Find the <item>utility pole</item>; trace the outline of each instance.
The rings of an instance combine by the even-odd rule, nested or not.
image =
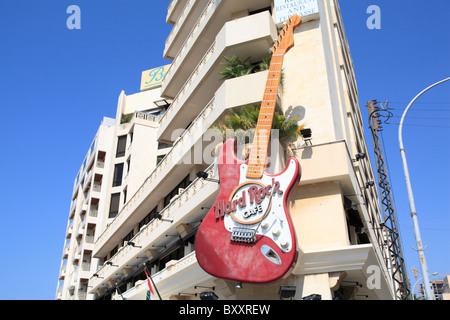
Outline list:
[[[413,226],[417,249],[414,249],[418,252],[422,276],[423,277],[425,297],[428,300],[434,300],[434,295],[432,292],[430,283],[428,275],[428,268],[424,252],[425,248],[423,247],[415,205],[414,200],[406,158],[406,154],[403,143],[402,137],[402,133],[403,123],[406,115],[408,111],[414,102],[423,94],[430,89],[446,81],[450,80],[450,77],[449,77],[434,84],[425,89],[416,96],[409,104],[405,110],[403,114],[400,122],[398,134],[399,140],[400,151],[402,160],[406,183],[408,196],[412,222]]]
[[[383,232],[386,238],[385,242],[388,256],[384,259],[387,267],[392,270],[392,277],[395,294],[395,299],[407,300],[410,296],[409,281],[404,260],[399,228],[396,216],[396,211],[389,180],[389,174],[383,154],[378,132],[382,131],[382,117],[386,118],[385,123],[392,115],[387,106],[388,102],[382,102],[379,107],[377,100],[372,100],[367,103],[369,118],[369,126],[371,130],[374,147],[374,154],[376,159],[376,163],[378,179],[378,183],[381,199],[381,203],[383,211],[383,220],[381,224]]]

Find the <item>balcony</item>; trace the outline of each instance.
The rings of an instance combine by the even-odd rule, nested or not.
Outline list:
[[[89,192],[91,185],[93,174],[93,170],[89,171],[86,177],[86,179],[83,185],[83,187],[82,189],[85,194]]]
[[[174,88],[178,93],[171,106],[161,119],[161,126],[158,131],[157,138],[161,141],[172,141],[176,138],[172,136],[173,131],[180,128],[185,128],[200,112],[223,82],[219,73],[225,68],[221,65],[224,56],[236,55],[244,59],[251,56],[254,62],[268,56],[268,49],[277,35],[276,27],[268,11],[227,22],[218,34],[215,40],[181,89],[179,91],[177,81],[182,78],[174,75],[178,72],[176,64],[171,67],[173,77],[165,78],[166,88]],[[256,24],[259,28],[252,28]]]
[[[187,1],[188,0],[172,0],[168,8],[168,12],[166,18],[166,23],[174,25],[178,20],[186,5]]]
[[[70,251],[70,241],[68,242],[66,242],[64,248],[63,253],[63,257],[61,258],[66,259],[67,259],[69,255]]]
[[[73,200],[71,203],[70,209],[69,212],[69,219],[73,219],[73,218],[75,214],[75,210],[77,206],[77,200]]]
[[[79,208],[78,213],[78,215],[82,216],[82,215],[86,214],[87,206],[85,203],[82,203]]]
[[[105,264],[97,271],[98,277],[93,277],[90,282],[90,286],[95,290],[99,288],[112,277],[126,273],[126,268],[133,267],[143,262],[148,251],[152,251],[156,253],[161,246],[166,246],[170,240],[166,235],[178,235],[177,226],[184,224],[194,224],[201,220],[207,211],[201,209],[201,205],[206,205],[212,202],[218,190],[218,183],[207,181],[197,178],[181,193],[160,212],[162,219],[154,219],[142,228],[131,240],[134,244],[134,246],[127,245],[120,248],[118,252],[110,259],[111,265]],[[215,167],[211,166],[208,170],[210,176],[215,176]]]
[[[150,209],[156,206],[157,202],[171,190],[178,180],[180,176],[184,176],[188,170],[194,166],[190,158],[195,145],[199,143],[204,133],[226,109],[234,107],[258,102],[262,100],[268,71],[258,73],[225,81],[216,93],[214,99],[207,103],[197,117],[177,140],[170,151],[154,170],[139,189],[130,199],[111,223],[106,228],[96,241],[94,257],[104,257],[138,222],[144,218]]]
[[[57,288],[56,299],[57,300],[61,300],[63,295],[63,286],[61,285]]]
[[[64,280],[66,275],[67,266],[68,265],[64,263],[61,267],[60,270],[59,276],[59,280]]]
[[[271,0],[210,0],[194,25],[185,29],[191,32],[187,35],[184,34],[185,30],[181,27],[180,32],[183,32],[183,36],[178,36],[175,27],[168,39],[174,38],[178,38],[182,39],[181,46],[177,46],[171,56],[173,60],[171,66],[166,75],[161,89],[162,95],[167,98],[173,99],[190,75],[205,53],[215,40],[216,36],[227,21],[235,20],[236,16],[235,13],[241,12],[245,10],[251,11],[271,6]],[[166,53],[169,52],[171,40],[166,43]],[[251,25],[247,28],[254,29],[264,28],[263,26],[253,27],[256,25]],[[243,30],[236,30],[238,35]],[[270,47],[271,41],[266,50]],[[205,1],[195,1],[199,3]]]
[[[172,18],[176,18],[175,24],[170,33],[165,43],[164,58],[172,60],[176,55],[182,45],[199,18],[208,3],[208,0],[184,0],[184,7],[181,8],[181,3],[173,8],[176,9],[172,11]],[[176,15],[177,13],[179,13],[177,18]],[[168,17],[171,13],[170,11]],[[178,3],[179,1],[175,1]]]
[[[72,236],[73,230],[73,221],[72,219],[69,223],[69,224],[66,231],[66,238],[70,238]]]
[[[203,271],[197,262],[195,252],[192,252],[179,260],[173,261],[164,269],[152,276],[153,281],[154,281],[163,300],[167,300],[181,292],[190,291],[197,285],[201,284],[206,287],[211,287],[216,286],[214,282],[215,278]],[[135,286],[122,294],[126,300],[144,300],[148,289],[146,280],[141,282],[137,282]]]

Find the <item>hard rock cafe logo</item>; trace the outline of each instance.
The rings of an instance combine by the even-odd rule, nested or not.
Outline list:
[[[215,202],[213,206],[216,219],[219,219],[229,213],[235,221],[239,223],[248,225],[258,223],[264,218],[271,208],[272,204],[272,198],[275,196],[280,196],[284,193],[280,186],[279,182],[272,178],[272,184],[264,186],[261,182],[255,181],[247,181],[237,186],[231,194],[229,200],[220,200]]]

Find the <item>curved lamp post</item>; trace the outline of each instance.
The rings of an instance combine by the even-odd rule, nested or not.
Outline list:
[[[421,279],[422,281],[422,277],[418,278],[420,279],[417,279],[413,286],[411,291],[411,295],[413,294],[416,286],[419,282]],[[437,272],[433,272],[435,273],[430,274],[430,276],[436,276],[440,274]],[[417,291],[418,295],[420,295],[419,288]]]
[[[406,155],[402,139],[402,132],[403,122],[408,111],[414,102],[423,94],[430,89],[446,81],[450,80],[450,77],[449,77],[434,84],[425,89],[416,96],[409,104],[405,110],[401,118],[398,134],[399,138],[399,143],[406,183],[408,196],[411,215],[416,243],[417,247],[416,251],[418,252],[420,261],[421,271],[423,277],[425,297],[428,300],[434,300],[434,294],[432,293],[429,279],[428,274],[428,269],[424,253],[425,248],[423,246],[420,233],[414,199],[410,181],[408,168],[406,159]]]

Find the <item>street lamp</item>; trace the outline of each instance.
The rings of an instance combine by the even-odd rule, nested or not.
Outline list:
[[[414,292],[416,285],[420,282],[418,281],[422,280],[422,276],[421,278],[417,279],[414,284],[411,291],[411,297]],[[433,272],[435,273],[430,274],[430,276],[436,276],[440,274],[437,272]],[[420,295],[419,289],[418,288],[417,293]]]
[[[403,114],[400,122],[398,134],[399,138],[399,143],[406,183],[409,202],[410,209],[417,249],[415,249],[419,255],[419,259],[423,278],[424,286],[425,298],[428,300],[434,300],[434,296],[432,292],[428,275],[428,269],[424,253],[424,250],[421,238],[416,211],[412,189],[410,181],[408,168],[407,166],[406,155],[402,139],[402,132],[403,122],[408,111],[414,102],[423,94],[430,89],[446,81],[450,80],[450,77],[449,77],[434,84],[425,89],[416,96],[409,104],[405,110]]]

